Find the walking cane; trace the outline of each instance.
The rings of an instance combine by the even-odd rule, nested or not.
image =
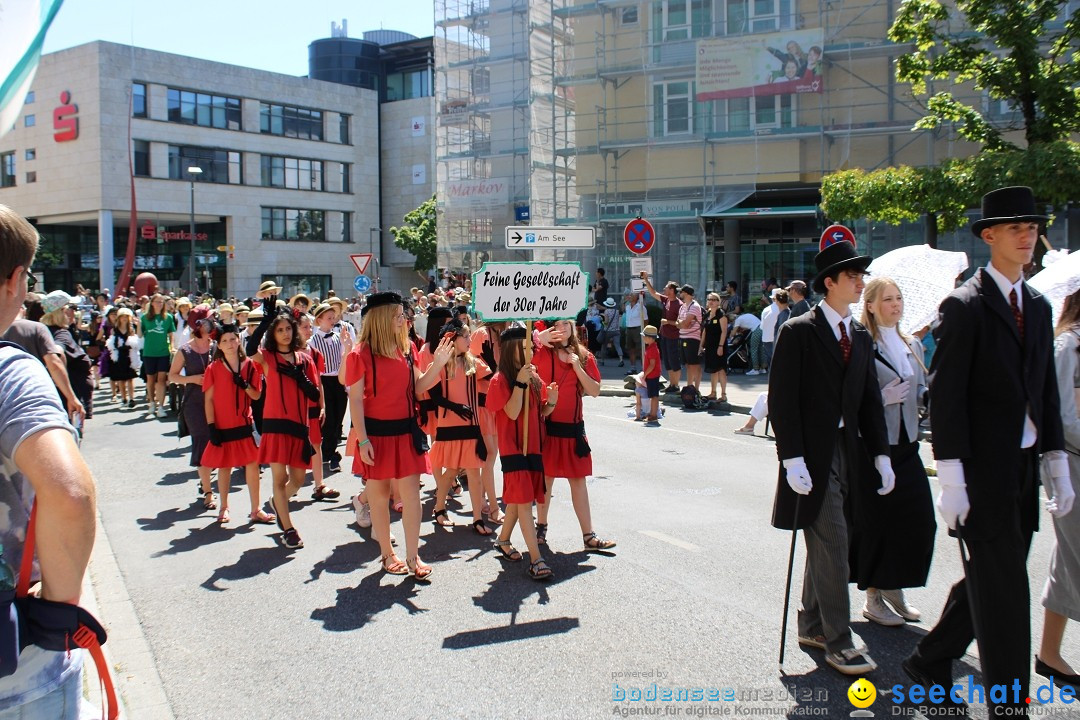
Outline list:
[[[983,654],[980,638],[981,634],[980,629],[980,624],[977,617],[972,585],[974,578],[971,572],[970,564],[962,534],[962,527],[958,519],[956,531],[965,577],[965,589],[967,593],[968,600],[973,632],[981,659]]]
[[[529,404],[532,386],[531,380],[528,385],[524,393],[522,409],[523,421],[523,427],[521,443],[523,457],[524,455],[527,459],[528,453],[529,421]],[[525,365],[529,365],[532,360],[533,351],[532,342],[533,323],[531,320],[526,323],[526,334],[524,348],[524,359]]]
[[[788,563],[783,613],[779,655],[779,670],[782,676],[785,651],[785,645],[789,608],[790,594],[793,572],[793,566],[798,528],[798,521],[799,511],[802,495],[798,494],[796,498],[793,521],[793,528]]]

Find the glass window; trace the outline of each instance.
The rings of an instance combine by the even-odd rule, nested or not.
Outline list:
[[[188,167],[195,166],[200,167],[203,171],[197,179],[198,182],[207,182],[223,184],[243,184],[242,173],[242,153],[212,148],[169,145],[169,179],[191,180],[190,174],[186,171]]]
[[[132,87],[132,117],[143,118],[147,117],[147,96],[146,85],[143,83],[134,83]]]
[[[29,114],[24,117],[24,127],[32,127],[36,125],[36,118],[34,114]]]
[[[726,34],[740,34],[750,32],[771,32],[781,29],[789,29],[794,27],[794,15],[792,0],[722,0],[725,4]]]
[[[282,157],[265,155],[260,158],[262,186],[306,190],[322,191],[325,189],[323,181],[323,161],[289,157]]]
[[[317,140],[323,140],[323,115],[322,111],[303,108],[262,103],[260,107],[260,133],[280,135],[287,137]]]
[[[262,240],[292,240],[322,242],[326,240],[324,222],[325,213],[321,210],[309,210],[299,209],[262,207]]]
[[[634,25],[638,25],[638,8],[636,7],[621,8],[620,18],[621,24],[625,26]]]
[[[31,90],[27,94],[24,101],[24,104],[33,104],[36,98],[35,91]]]
[[[683,40],[689,38],[689,25],[688,6],[689,0],[664,0],[663,5],[663,40]]]
[[[241,130],[241,104],[238,98],[167,88],[167,116],[169,121],[232,130]]]
[[[12,187],[16,185],[16,176],[15,153],[13,151],[0,155],[0,187]]]
[[[342,220],[340,241],[344,243],[352,242],[352,224],[353,212],[341,212]]]
[[[25,149],[25,160],[36,160],[36,149],[32,148]]]
[[[724,130],[726,120],[726,130],[732,132],[741,132],[764,128],[789,128],[795,126],[795,102],[791,94],[774,96],[760,96],[752,98],[736,98],[716,101],[716,112],[719,129]]]
[[[341,163],[340,165],[341,193],[351,193],[351,163]]]
[[[691,129],[692,113],[691,82],[687,80],[654,84],[654,134],[660,137],[672,135],[689,133]]]
[[[271,275],[263,274],[262,281],[271,280],[283,288],[282,296],[292,296],[303,292],[310,297],[326,298],[332,286],[332,276],[328,275]]]
[[[341,114],[339,120],[339,142],[343,144],[350,144],[350,138],[349,125],[351,116],[347,114]]]
[[[26,180],[27,184],[36,182],[36,171],[28,171],[26,174]]]
[[[150,153],[149,142],[144,140],[133,140],[133,154],[134,174],[137,176],[146,177],[150,177]]]

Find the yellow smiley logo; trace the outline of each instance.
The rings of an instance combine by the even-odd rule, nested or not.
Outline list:
[[[851,685],[848,690],[848,698],[852,705],[857,708],[864,709],[870,706],[876,700],[876,688],[872,683],[865,679],[860,678]]]

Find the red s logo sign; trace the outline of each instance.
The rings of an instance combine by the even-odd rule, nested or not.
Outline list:
[[[54,140],[59,143],[78,139],[78,120],[77,115],[78,109],[77,105],[71,103],[71,95],[70,91],[63,91],[60,97],[62,105],[56,108],[53,113],[54,127]]]

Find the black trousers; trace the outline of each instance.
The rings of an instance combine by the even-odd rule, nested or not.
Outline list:
[[[973,639],[977,637],[983,675],[983,697],[973,696],[975,703],[986,703],[991,718],[1002,716],[1002,709],[1009,708],[1012,716],[1025,715],[1030,683],[1031,644],[1030,619],[1030,594],[1026,563],[1035,526],[1029,521],[1031,505],[1038,502],[1036,454],[1032,451],[1024,451],[1024,470],[1017,505],[1009,521],[995,537],[987,539],[964,538],[970,556],[965,577],[952,587],[939,623],[917,645],[915,657],[936,678],[951,678],[951,662],[963,656]],[[996,685],[1005,686],[1005,695],[996,702],[991,698],[991,688]],[[967,690],[967,681],[961,683]]]
[[[337,448],[342,438],[343,423],[348,397],[345,387],[340,383],[338,376],[322,375],[321,382],[324,391],[325,411],[325,418],[322,430],[322,450],[324,461],[341,460]]]

